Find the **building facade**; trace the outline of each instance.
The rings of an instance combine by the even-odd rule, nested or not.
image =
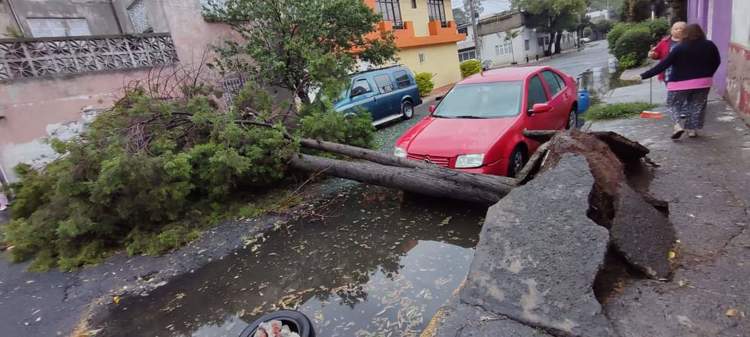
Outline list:
[[[41,166],[56,156],[45,141],[46,137],[68,138],[73,136],[100,111],[110,106],[115,99],[121,96],[123,88],[135,82],[156,76],[159,72],[168,73],[178,67],[190,67],[203,61],[214,43],[220,43],[232,35],[228,26],[206,22],[202,14],[203,0],[91,0],[83,1],[61,0],[1,0],[0,5],[0,107],[0,183],[17,180],[12,168],[22,162]]]
[[[481,18],[477,26],[481,49],[480,56],[484,63],[496,67],[511,64],[527,63],[543,56],[545,48],[550,42],[550,33],[540,33],[526,25],[526,15],[516,11],[508,11]],[[560,46],[562,51],[576,47],[577,34],[563,31]]]
[[[459,34],[452,13],[451,0],[363,0],[371,7],[383,16],[385,21],[380,24],[378,30],[393,31],[396,45],[399,49],[397,56],[398,62],[409,67],[414,73],[427,72],[433,74],[433,81],[437,87],[453,84],[461,79],[457,42],[464,40],[465,35]]]
[[[714,87],[717,93],[724,96],[737,109],[738,113],[750,124],[750,1],[742,0],[684,0],[688,22],[700,24],[706,32],[708,38],[716,44],[721,54],[722,63],[714,78]]]
[[[476,48],[476,44],[473,37],[473,26],[469,24],[465,24],[458,27],[458,32],[466,36],[464,40],[457,42],[458,51],[459,57],[459,62],[461,62],[472,59],[477,59]]]

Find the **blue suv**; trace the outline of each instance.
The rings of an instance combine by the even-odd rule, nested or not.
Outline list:
[[[422,103],[413,74],[408,68],[399,65],[380,69],[356,73],[352,75],[350,85],[335,104],[336,111],[347,113],[352,112],[359,107],[363,108],[371,113],[375,126],[400,118],[409,119],[413,117],[415,107]]]

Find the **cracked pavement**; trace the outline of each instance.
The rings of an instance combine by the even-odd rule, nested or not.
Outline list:
[[[595,123],[592,128],[596,130],[611,130],[638,141],[651,149],[650,158],[659,165],[649,190],[654,196],[670,203],[670,220],[674,224],[678,240],[676,267],[671,281],[630,280],[604,304],[604,310],[621,337],[704,336],[747,336],[750,331],[750,288],[750,230],[750,130],[724,102],[717,98],[710,101],[707,116],[706,127],[699,138],[684,138],[676,142],[669,139],[671,124],[668,120],[633,119]]]

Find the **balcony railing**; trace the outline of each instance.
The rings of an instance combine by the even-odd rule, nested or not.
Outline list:
[[[165,33],[157,34],[44,38],[0,39],[0,81],[9,81],[21,79],[104,71],[112,71],[145,68],[168,65],[178,62],[177,54],[170,34]]]

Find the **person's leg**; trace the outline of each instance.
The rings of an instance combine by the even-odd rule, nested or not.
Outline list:
[[[684,132],[684,129],[681,123],[683,120],[682,116],[685,110],[686,103],[687,97],[688,99],[687,91],[682,90],[680,91],[668,91],[667,100],[667,106],[669,115],[674,124],[672,136],[673,139],[677,139],[681,137]]]
[[[693,137],[697,136],[696,130],[699,130],[703,128],[705,120],[705,116],[707,105],[708,95],[711,88],[705,88],[699,89],[690,90],[690,94],[688,100],[686,109],[688,114],[688,118],[686,122],[685,128],[689,130],[689,136]]]

